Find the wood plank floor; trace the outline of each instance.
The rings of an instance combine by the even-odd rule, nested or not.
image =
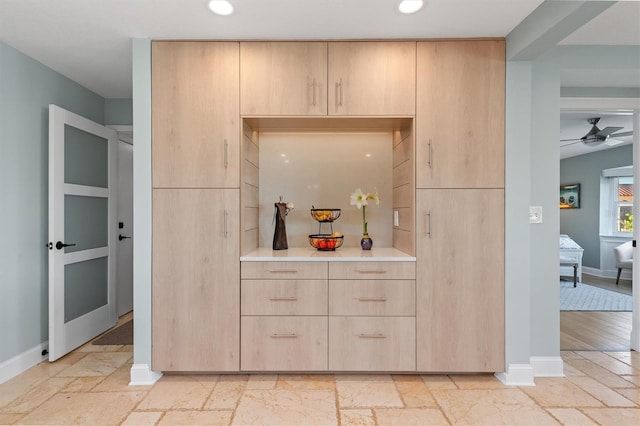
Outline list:
[[[627,312],[562,311],[560,315],[560,350],[592,350],[625,351],[630,350],[630,337],[632,317],[632,312]]]
[[[627,312],[560,311],[560,350],[592,350],[625,351],[630,350],[630,337],[632,318],[632,312]],[[619,286],[615,286],[615,280],[604,279],[583,274],[583,282],[627,294],[631,294],[631,283],[627,281],[621,281]]]

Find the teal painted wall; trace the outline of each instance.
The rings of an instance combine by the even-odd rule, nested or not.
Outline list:
[[[48,340],[48,254],[45,247],[48,237],[48,104],[53,103],[102,124],[105,116],[105,103],[103,98],[7,45],[0,42],[0,221],[3,225],[2,240],[0,247],[0,331],[0,363],[26,351]]]
[[[133,125],[133,104],[132,99],[105,99],[104,104],[104,125]]]
[[[569,235],[584,249],[583,260],[583,266],[600,269],[599,218],[600,184],[601,173],[603,169],[632,165],[632,145],[625,146],[569,158],[560,161],[560,184],[580,183],[581,197],[581,209],[566,209],[560,210],[560,232]]]

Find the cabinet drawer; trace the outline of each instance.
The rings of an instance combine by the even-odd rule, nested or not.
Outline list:
[[[242,262],[241,267],[241,278],[245,279],[327,279],[328,274],[327,269],[327,262]]]
[[[327,315],[327,280],[242,280],[241,287],[241,315]]]
[[[333,262],[329,264],[329,279],[415,279],[415,262]]]
[[[336,371],[415,371],[416,367],[415,336],[415,318],[411,317],[329,317],[329,370]]]
[[[251,317],[243,316],[241,320],[241,370],[248,371],[322,371],[327,370],[327,317],[301,316],[288,317],[266,316],[255,316]]]
[[[329,315],[362,316],[415,316],[415,280],[331,280],[329,284]]]

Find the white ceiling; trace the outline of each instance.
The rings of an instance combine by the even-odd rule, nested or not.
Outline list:
[[[209,13],[206,0],[76,0],[53,1],[32,0],[0,0],[0,40],[106,98],[131,98],[131,38],[172,39],[342,39],[504,37],[541,4],[543,0],[427,0],[424,8],[415,15],[402,15],[397,10],[398,0],[232,0],[236,13],[226,18]],[[620,1],[567,38],[561,44],[640,45],[640,1]],[[563,74],[563,84],[576,87],[603,81],[601,76],[570,70]],[[630,83],[640,88],[640,74],[622,70],[607,87],[628,87]]]
[[[207,9],[208,0],[0,0],[0,40],[106,98],[131,98],[131,38],[174,39],[357,39],[505,37],[526,17],[541,4],[543,0],[428,0],[421,11],[413,15],[402,15],[397,10],[398,0],[230,0],[235,6],[235,13],[227,18],[214,15]],[[561,45],[640,45],[640,0],[619,1],[562,41]],[[640,73],[637,69],[625,70],[608,69],[606,78],[601,70],[563,69],[560,77],[564,87],[640,87]],[[563,117],[562,138],[579,138],[590,129],[585,116]],[[560,150],[562,156],[576,156],[581,144]],[[573,119],[582,122],[571,128],[567,127]],[[604,116],[600,124],[607,127]]]
[[[106,98],[131,98],[131,38],[174,39],[333,39],[504,37],[540,4],[543,0],[429,0],[420,12],[413,15],[402,15],[397,10],[398,0],[229,0],[235,5],[235,13],[227,18],[209,13],[207,0],[0,0],[0,40],[37,60]]]

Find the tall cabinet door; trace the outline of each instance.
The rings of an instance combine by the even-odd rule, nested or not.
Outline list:
[[[329,115],[414,115],[415,110],[416,42],[403,42],[385,41],[383,42],[329,42],[328,47],[328,100]]]
[[[239,188],[239,134],[239,44],[235,42],[168,42],[152,43],[152,123],[153,145],[152,155],[153,173],[153,187],[174,188],[214,187],[223,188]]]
[[[242,115],[327,115],[327,44],[323,42],[240,42],[241,111]]]
[[[416,187],[421,188],[504,188],[504,130],[505,74],[505,46],[503,41],[436,41],[417,43],[416,154]]]
[[[239,189],[153,189],[153,242],[152,369],[159,371],[239,371],[239,236],[237,231],[239,227]]]
[[[500,189],[419,189],[416,196],[417,254],[417,347],[417,371],[444,372],[491,372],[504,371],[504,191]]]

